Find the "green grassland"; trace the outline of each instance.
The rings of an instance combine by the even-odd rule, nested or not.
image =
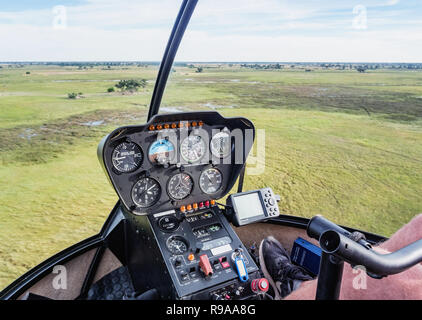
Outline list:
[[[176,67],[170,78],[163,101],[164,110],[217,110],[225,116],[244,116],[252,120],[258,129],[265,129],[265,170],[262,174],[246,176],[245,189],[271,186],[282,198],[280,205],[281,213],[309,217],[319,213],[337,222],[388,236],[422,210],[422,71],[378,70],[360,74],[355,71],[321,70],[306,72],[300,69],[265,70],[209,66],[200,74],[191,68]],[[98,232],[117,199],[97,160],[96,148],[101,137],[120,125],[144,123],[158,67],[112,67],[110,71],[98,66],[81,71],[76,67],[38,66],[11,68],[3,67],[0,74],[0,290],[15,278],[61,249]],[[121,79],[148,79],[147,87],[134,94],[105,93]],[[84,97],[74,100],[66,98],[69,92],[82,92]]]

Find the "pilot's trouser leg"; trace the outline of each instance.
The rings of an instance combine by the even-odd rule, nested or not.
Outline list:
[[[385,242],[380,244],[380,247],[390,252],[392,252],[402,248],[403,247],[422,238],[422,214],[419,214],[412,219],[409,223],[405,225],[392,235],[390,239]]]
[[[344,269],[343,278],[341,288],[340,299],[367,300],[402,300],[406,299],[417,300],[422,300],[422,264],[417,265],[404,272],[394,275],[389,276],[380,280],[369,277],[363,269],[352,269],[350,265],[346,263]],[[422,239],[422,214],[416,216],[407,224],[400,229],[389,239],[375,248],[378,252],[385,253],[395,251],[417,240]],[[303,283],[300,288],[285,298],[290,300],[315,299],[315,295],[317,286],[317,280],[311,280]]]

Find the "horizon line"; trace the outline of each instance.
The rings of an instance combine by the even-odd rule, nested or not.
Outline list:
[[[242,64],[310,64],[322,64],[326,63],[335,64],[422,64],[422,62],[414,62],[410,61],[406,62],[402,61],[402,62],[397,61],[393,62],[379,61],[375,62],[365,61],[354,62],[350,61],[175,61],[174,64]],[[162,62],[158,60],[144,60],[146,61],[138,60],[18,60],[14,61],[0,61],[0,64],[16,64],[23,63],[21,64],[36,63],[48,63],[52,64],[57,63],[134,63],[155,64],[159,64]]]

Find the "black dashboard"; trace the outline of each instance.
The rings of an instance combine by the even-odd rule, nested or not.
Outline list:
[[[191,299],[228,299],[245,297],[251,294],[250,283],[260,277],[259,269],[216,202],[231,190],[240,174],[254,141],[255,129],[251,121],[242,117],[226,118],[216,112],[206,111],[156,115],[145,125],[120,127],[102,140],[98,148],[98,156],[127,213],[131,225],[128,240],[128,265],[135,287],[140,290],[144,288],[158,287],[163,298]],[[152,275],[151,264],[155,265],[156,276]]]
[[[221,198],[229,192],[235,183],[253,145],[255,130],[253,123],[244,118],[225,118],[216,112],[193,112],[185,113],[156,115],[146,125],[121,127],[117,129],[103,139],[98,148],[98,156],[113,186],[126,209],[137,215],[145,215],[178,208],[185,212],[194,211],[204,207],[212,201]]]

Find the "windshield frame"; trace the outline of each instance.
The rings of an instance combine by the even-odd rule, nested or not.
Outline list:
[[[160,66],[151,100],[147,120],[148,122],[154,115],[158,114],[161,102],[167,82],[170,73],[173,65],[176,54],[192,15],[199,0],[184,0],[181,6],[168,41]]]

